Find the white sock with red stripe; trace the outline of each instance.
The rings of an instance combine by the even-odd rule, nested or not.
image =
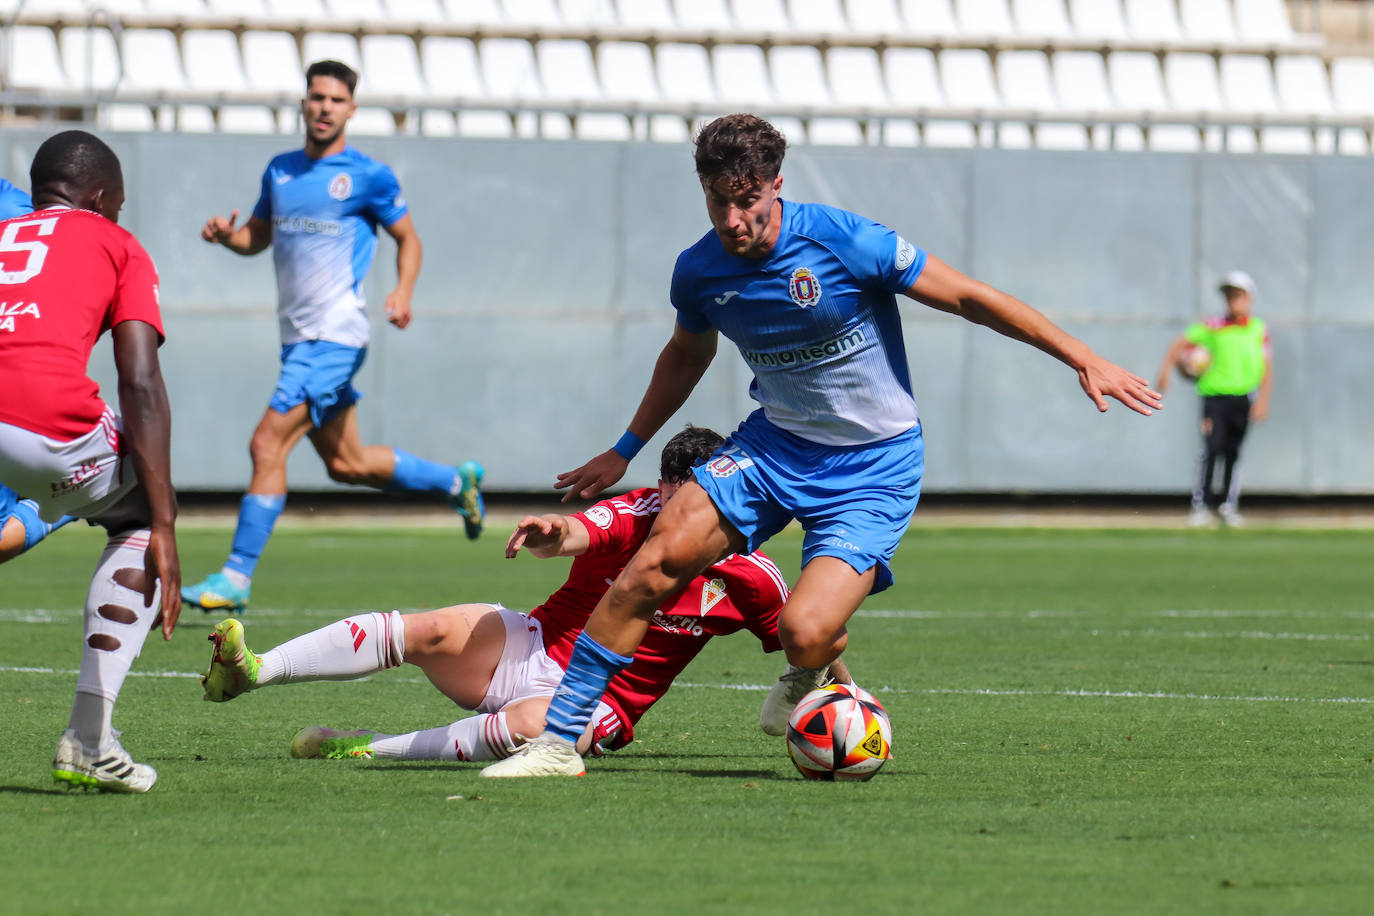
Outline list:
[[[370,746],[375,756],[414,760],[489,761],[507,758],[515,749],[506,722],[504,711],[493,714],[480,714],[457,721],[447,726],[400,735],[378,735],[371,741]]]
[[[262,654],[256,687],[274,684],[323,680],[351,680],[403,664],[404,622],[399,610],[388,613],[373,612],[350,617],[293,639]]]
[[[91,581],[86,600],[83,651],[76,696],[67,727],[76,733],[89,753],[98,753],[107,748],[113,740],[111,721],[113,708],[122,685],[160,610],[160,586],[155,592],[151,606],[145,607],[142,589],[145,575],[144,558],[150,531],[143,529],[122,533],[109,539]]]

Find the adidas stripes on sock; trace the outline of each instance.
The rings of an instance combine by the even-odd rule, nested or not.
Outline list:
[[[402,664],[404,653],[404,622],[399,610],[387,613],[373,612],[350,617],[293,639],[262,654],[256,687],[272,684],[323,680],[351,680]]]

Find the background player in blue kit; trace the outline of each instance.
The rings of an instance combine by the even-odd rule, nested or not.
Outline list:
[[[338,61],[318,61],[308,67],[302,110],[306,127],[305,148],[276,156],[264,171],[260,198],[245,225],[235,228],[238,212],[208,219],[201,237],[243,255],[254,255],[273,245],[278,287],[282,366],[277,388],[249,443],[254,473],[241,506],[231,552],[222,570],[183,590],[183,599],[204,609],[240,610],[248,603],[251,577],[286,498],[286,457],[307,434],[334,481],[391,490],[444,494],[463,517],[468,538],[480,535],[484,509],[480,491],[483,468],[471,460],[457,467],[435,463],[388,446],[363,446],[358,429],[355,404],[361,394],[351,384],[364,359],[370,332],[361,287],[374,255],[378,224],[397,242],[397,284],[384,301],[389,323],[403,329],[411,322],[411,299],[423,251],[392,169],[347,145],[344,128],[355,111],[356,72]]]
[[[547,713],[547,730],[514,756],[485,768],[484,776],[510,777],[582,774],[583,766],[574,745],[609,680],[630,661],[658,601],[724,554],[752,551],[795,518],[805,529],[801,575],[780,617],[780,635],[790,666],[764,702],[760,724],[769,734],[782,734],[795,703],[817,684],[847,644],[846,623],[867,595],[891,585],[890,562],[917,503],[923,469],[922,430],[911,388],[895,293],[900,293],[1037,347],[1073,368],[1085,393],[1105,412],[1108,396],[1147,416],[1162,403],[1146,380],[1100,357],[1025,303],[961,274],[877,223],[832,207],[781,200],[784,140],[770,123],[739,113],[710,122],[696,138],[695,160],[713,229],[678,258],[670,290],[678,321],[629,428],[613,448],[557,480],[569,495],[591,498],[620,479],[637,451],[682,406],[715,355],[718,332],[734,341],[755,375],[749,392],[760,404],[664,510],[649,538],[595,607]]]
[[[71,516],[62,516],[57,522],[49,524],[39,517],[37,504],[32,500],[24,499],[0,482],[0,564],[30,549],[52,532],[73,520]],[[32,212],[32,201],[28,194],[5,179],[0,178],[0,221]]]

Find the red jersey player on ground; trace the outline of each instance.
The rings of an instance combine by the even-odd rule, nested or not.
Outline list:
[[[156,353],[163,337],[153,261],[131,234],[115,225],[125,197],[121,166],[112,149],[88,132],[68,131],[50,137],[38,149],[30,170],[34,212],[0,222],[0,443],[0,478],[23,497],[36,501],[41,519],[52,522],[67,514],[104,526],[111,535],[90,584],[85,607],[85,637],[75,702],[54,758],[53,777],[70,785],[129,792],[146,792],[157,779],[152,767],[132,762],[111,726],[112,711],[119,690],[150,629],[160,616],[164,638],[170,638],[180,611],[180,572],[174,529],[177,502],[170,478],[170,411]],[[112,334],[122,420],[105,404],[85,370],[96,339],[109,329]]]
[[[543,727],[545,710],[590,611],[646,537],[662,506],[724,440],[711,430],[690,427],[670,440],[663,452],[659,487],[639,489],[571,515],[525,516],[508,541],[507,557],[515,557],[522,547],[537,557],[576,556],[564,586],[527,615],[493,604],[467,604],[411,615],[373,613],[358,615],[297,638],[258,656],[244,648],[242,623],[231,617],[216,627],[211,667],[203,683],[207,699],[221,701],[269,684],[359,678],[407,661],[421,668],[436,687],[458,705],[481,713],[444,727],[400,735],[311,727],[298,733],[292,744],[293,756],[368,757],[485,761],[503,758]],[[635,724],[712,637],[749,629],[769,652],[778,650],[777,616],[789,592],[773,561],[758,553],[724,558],[662,604],[632,664],[613,680],[580,745],[582,749],[618,749],[631,741]]]

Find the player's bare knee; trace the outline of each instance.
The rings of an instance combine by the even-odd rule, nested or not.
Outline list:
[[[349,460],[338,456],[334,456],[326,459],[326,467],[327,473],[331,480],[341,483],[350,484],[361,482],[365,475],[364,471],[361,467]]]
[[[779,638],[790,662],[814,667],[830,662],[838,653],[838,645],[844,634],[842,628],[838,633],[831,627],[819,622],[805,619],[797,621],[779,621]]]
[[[513,742],[517,746],[525,744],[527,739],[539,735],[544,731],[546,708],[535,704],[519,704],[506,710],[506,725]]]
[[[446,614],[434,611],[404,616],[404,654],[408,661],[415,661],[421,657],[426,657],[436,652],[442,647],[450,632],[452,623]]]
[[[251,437],[249,445],[249,453],[255,469],[259,469],[270,466],[281,461],[282,444],[279,438],[275,433],[260,426]]]

